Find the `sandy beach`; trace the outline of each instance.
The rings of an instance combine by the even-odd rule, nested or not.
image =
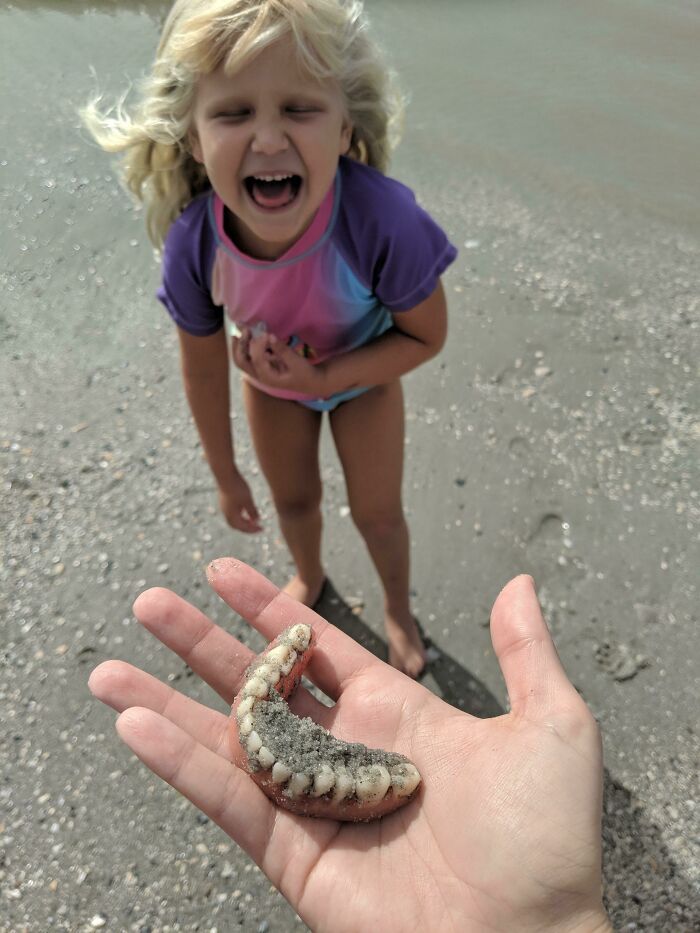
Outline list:
[[[604,894],[616,930],[691,932],[700,924],[698,821],[698,632],[700,206],[697,111],[699,14],[689,2],[586,5],[526,1],[518,10],[481,4],[380,2],[367,5],[410,95],[405,136],[391,172],[412,187],[461,250],[446,279],[451,329],[444,353],[405,379],[408,425],[405,497],[411,530],[415,611],[432,645],[425,684],[449,702],[479,716],[499,715],[507,700],[488,634],[489,609],[502,586],[518,572],[532,573],[563,664],[602,727],[605,753]],[[154,297],[159,271],[139,213],[120,189],[114,164],[80,129],[76,111],[97,88],[112,98],[147,67],[156,41],[161,3],[1,3],[0,202],[2,206],[0,324],[3,645],[0,684],[0,931],[284,931],[306,928],[265,877],[223,833],[154,777],[118,742],[111,713],[88,695],[87,676],[103,659],[124,658],[197,698],[223,707],[185,665],[142,632],[130,612],[134,597],[150,585],[171,587],[255,649],[261,641],[207,589],[203,567],[218,555],[237,555],[283,585],[291,569],[234,389],[231,403],[238,458],[264,513],[264,533],[248,538],[226,528],[182,393],[174,328]],[[347,509],[342,476],[326,430],[323,441],[327,566],[332,584],[320,612],[380,655],[384,654],[378,586]]]

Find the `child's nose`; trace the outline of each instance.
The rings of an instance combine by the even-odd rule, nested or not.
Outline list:
[[[252,146],[252,151],[262,154],[269,155],[284,151],[288,148],[288,142],[287,137],[281,122],[277,119],[268,119],[259,121],[255,128]]]

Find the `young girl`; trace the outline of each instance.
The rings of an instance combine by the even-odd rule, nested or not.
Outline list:
[[[282,531],[298,571],[285,590],[308,606],[318,601],[325,577],[321,556],[321,483],[317,450],[323,411],[327,413],[345,478],[350,509],[382,582],[390,663],[414,677],[422,671],[426,654],[409,603],[409,538],[401,500],[405,416],[400,377],[439,352],[446,336],[446,308],[440,277],[457,252],[407,188],[383,175],[390,149],[389,135],[399,111],[387,73],[367,32],[360,2],[336,0],[177,0],[167,18],[152,73],[137,113],[100,114],[94,105],[84,112],[89,127],[105,150],[126,152],[125,182],[147,205],[147,223],[152,240],[163,249],[163,280],[158,295],[178,327],[185,391],[218,489],[221,508],[230,526],[245,532],[260,531],[259,516],[248,485],[236,466],[229,420],[229,359],[242,371],[243,395],[256,452],[273,497]]]

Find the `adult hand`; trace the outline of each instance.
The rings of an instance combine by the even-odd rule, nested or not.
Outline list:
[[[290,704],[298,715],[310,715],[341,738],[406,754],[422,772],[423,786],[415,801],[376,823],[352,824],[298,817],[274,806],[246,773],[231,765],[227,717],[195,702],[127,663],[112,660],[99,666],[89,679],[92,693],[121,713],[116,723],[120,737],[148,767],[187,797],[244,848],[314,931],[396,930],[525,931],[594,931],[611,929],[601,903],[601,749],[596,722],[564,673],[541,614],[530,577],[517,577],[499,595],[491,617],[492,640],[508,688],[511,712],[483,721],[449,706],[419,684],[386,665],[312,611],[283,594],[256,571],[233,559],[220,559],[209,566],[208,577],[217,594],[269,640],[295,620],[313,625],[318,643],[305,674],[337,703],[329,710],[300,687]],[[141,624],[180,656],[230,704],[253,654],[192,606],[168,590],[152,589],[139,596],[133,609]]]
[[[234,529],[247,533],[254,533],[262,531],[259,513],[256,506],[249,485],[239,474],[224,490],[220,488],[218,494],[220,508],[229,525]]]

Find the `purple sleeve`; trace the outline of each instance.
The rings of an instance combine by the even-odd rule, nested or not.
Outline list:
[[[210,290],[211,275],[216,249],[216,243],[208,218],[209,196],[201,196],[190,203],[170,227],[165,242],[162,265],[162,283],[157,292],[157,298],[161,301],[176,324],[185,331],[195,336],[208,336],[218,331],[223,324],[223,310],[212,302]]]
[[[412,309],[431,295],[436,288],[443,273],[456,257],[457,251],[438,224],[417,204],[413,192],[405,186],[373,169],[341,159],[343,210],[339,219],[338,246],[360,280],[364,282],[390,311],[398,312]]]

